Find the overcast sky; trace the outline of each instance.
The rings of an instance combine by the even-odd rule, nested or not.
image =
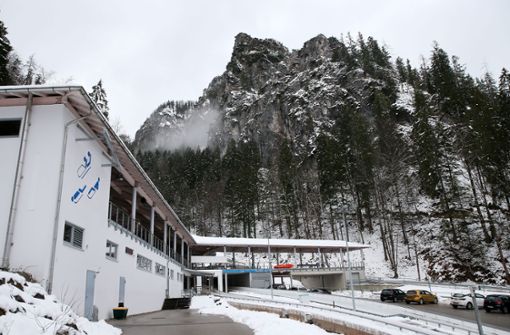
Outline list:
[[[349,32],[356,36],[358,31],[387,45],[392,55],[410,59],[413,64],[419,64],[421,55],[428,58],[434,39],[451,55],[457,55],[472,75],[479,76],[488,70],[497,76],[502,67],[510,67],[510,0],[355,0],[349,1],[301,0],[182,0],[139,1],[121,0],[0,0],[0,18],[6,25],[11,43],[23,60],[33,54],[40,65],[55,72],[52,83],[69,83],[83,85],[88,91],[101,78],[107,92],[112,120],[119,119],[125,131],[132,136],[154,109],[165,100],[196,100],[214,76],[222,73],[231,55],[235,35],[242,31],[259,38],[275,38],[290,49],[300,48],[305,41],[321,33],[329,37]]]

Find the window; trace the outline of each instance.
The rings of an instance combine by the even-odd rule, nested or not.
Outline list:
[[[106,254],[105,252],[106,257],[111,259],[116,260],[117,259],[118,251],[118,245],[112,242],[107,240],[106,243]]]
[[[149,259],[139,254],[137,256],[137,267],[140,269],[151,272],[152,270],[152,261]]]
[[[83,235],[84,229],[70,223],[66,222],[65,224],[64,231],[64,235],[63,239],[66,243],[78,248],[82,248],[83,240]]]
[[[15,137],[19,136],[19,134],[21,123],[21,119],[16,119],[18,120],[0,120],[0,137]]]
[[[174,270],[172,270],[174,269],[170,270],[170,279],[172,279],[173,281],[174,277]]]
[[[158,263],[155,263],[155,270],[156,274],[164,276],[166,271],[166,267]]]

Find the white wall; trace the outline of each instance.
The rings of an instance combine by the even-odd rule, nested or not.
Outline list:
[[[11,256],[11,267],[25,270],[33,274],[35,278],[45,284],[48,277],[48,273],[51,248],[52,230],[55,214],[55,207],[57,195],[60,155],[62,145],[64,116],[66,112],[63,105],[52,105],[50,106],[33,106],[27,137],[27,142],[23,172],[23,178],[21,183]]]
[[[96,271],[94,303],[98,308],[100,318],[111,318],[111,308],[117,307],[119,296],[119,283],[121,275],[126,278],[125,306],[129,308],[130,314],[159,310],[164,300],[167,281],[166,276],[155,274],[155,262],[167,266],[167,259],[133,238],[108,225],[107,217],[108,213],[111,168],[97,141],[75,141],[86,136],[75,124],[69,129],[64,170],[61,206],[58,224],[53,292],[56,297],[73,306],[77,312],[83,315],[86,275],[87,270]],[[27,142],[26,160],[19,200],[19,211],[16,222],[11,260],[11,266],[29,271],[45,286],[49,273],[53,228],[56,209],[60,164],[65,124],[75,117],[62,105],[34,106]],[[63,241],[64,225],[67,221],[84,229],[83,245],[81,249],[71,246]],[[168,267],[175,272],[170,282],[170,297],[180,297],[182,293],[182,271],[181,266],[172,260]],[[107,239],[118,244],[118,259],[113,261],[105,257]],[[148,272],[137,268],[136,257],[138,253],[152,260],[152,271]],[[78,171],[89,151],[92,158],[91,170],[81,179]],[[72,193],[86,185],[85,193],[78,203],[71,202]],[[2,164],[6,177],[18,160],[9,152],[9,168]],[[86,194],[99,178],[99,189],[89,198]],[[15,107],[5,110],[11,113],[24,113],[24,108]],[[133,255],[128,255],[125,251],[126,246],[134,250]],[[1,115],[8,114],[3,110]],[[0,197],[5,197],[3,192]]]
[[[1,155],[0,172],[0,254],[0,258],[3,258],[4,244],[5,241],[11,203],[13,189],[21,137],[21,129],[19,137],[0,137],[0,151]],[[25,106],[21,106],[17,107],[0,107],[0,120],[8,119],[23,119],[25,110]]]

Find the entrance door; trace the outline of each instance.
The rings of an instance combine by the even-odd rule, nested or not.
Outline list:
[[[87,270],[86,277],[86,285],[84,309],[84,317],[90,320],[93,320],[94,314],[94,295],[95,283],[96,273],[95,271]]]

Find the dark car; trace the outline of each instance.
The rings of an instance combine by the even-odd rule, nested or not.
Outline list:
[[[309,292],[314,293],[331,294],[331,293],[328,289],[322,288],[317,288],[313,289],[310,289]]]
[[[487,313],[494,311],[500,311],[503,313],[510,313],[510,296],[506,295],[501,295],[497,294],[499,295],[487,295],[485,298],[483,307]]]
[[[380,300],[383,301],[389,300],[395,302],[404,300],[406,296],[405,292],[399,289],[383,289],[381,292],[380,296]]]

